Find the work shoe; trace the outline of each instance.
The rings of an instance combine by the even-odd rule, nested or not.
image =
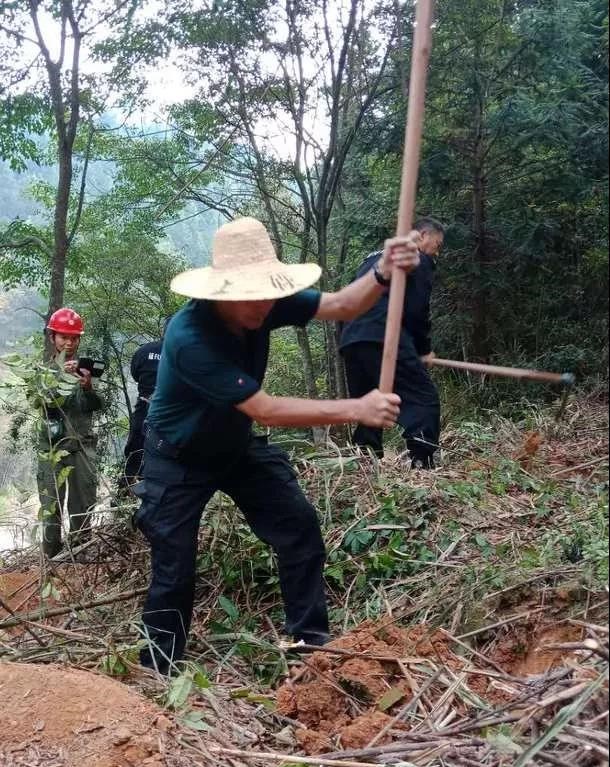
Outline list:
[[[432,470],[436,468],[435,462],[433,456],[414,456],[411,460],[411,469],[416,470]]]

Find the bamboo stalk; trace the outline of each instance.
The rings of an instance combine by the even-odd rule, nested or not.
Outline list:
[[[455,638],[460,640],[479,635],[486,632],[518,621],[532,616],[541,612],[543,612],[548,608],[542,607],[515,615],[508,618],[461,635]]]
[[[402,657],[394,655],[386,655],[363,651],[353,651],[325,646],[308,645],[309,644],[297,644],[287,645],[282,648],[285,652],[309,655],[315,653],[329,654],[352,659],[355,658],[362,658],[368,660],[375,660],[384,663],[394,663],[417,664],[426,663],[428,659],[421,657]]]
[[[602,456],[591,461],[581,464],[574,466],[570,466],[560,470],[553,472],[548,475],[550,477],[558,477],[569,473],[596,466],[608,460],[607,456]]]
[[[210,748],[211,753],[221,756],[234,757],[249,760],[257,760],[279,763],[287,763],[303,765],[310,767],[380,767],[369,762],[350,761],[326,759],[319,757],[302,757],[284,754],[249,751],[243,751],[235,749],[215,748]]]
[[[149,587],[144,587],[130,591],[84,603],[77,603],[61,608],[56,608],[42,609],[22,615],[15,615],[15,617],[4,621],[0,624],[0,630],[2,630],[25,623],[67,614],[73,612],[85,610],[101,606],[111,605],[118,602],[127,600],[147,593]]]

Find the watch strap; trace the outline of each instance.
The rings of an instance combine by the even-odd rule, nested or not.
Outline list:
[[[379,285],[386,288],[390,286],[391,282],[391,279],[385,278],[381,273],[377,263],[373,268],[373,273],[375,278]]]

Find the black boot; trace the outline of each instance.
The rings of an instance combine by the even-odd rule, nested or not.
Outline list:
[[[433,455],[414,455],[411,459],[411,468],[414,470],[432,470],[436,468],[434,457]]]

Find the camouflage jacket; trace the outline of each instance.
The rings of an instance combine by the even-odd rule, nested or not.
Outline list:
[[[75,452],[86,447],[92,447],[96,445],[97,439],[93,431],[93,414],[103,408],[104,404],[103,400],[93,387],[88,390],[83,389],[75,377],[75,384],[71,393],[65,398],[60,406],[52,406],[47,409],[46,416],[40,432],[40,442],[42,448],[48,450],[51,442],[55,447],[71,452]]]

